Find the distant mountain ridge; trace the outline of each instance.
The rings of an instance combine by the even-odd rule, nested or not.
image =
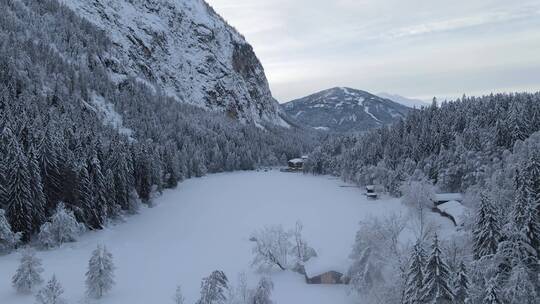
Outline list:
[[[397,94],[393,94],[383,92],[376,94],[376,95],[382,98],[388,99],[406,106],[412,108],[416,108],[418,109],[425,106],[429,106],[430,104],[422,100],[418,99],[405,97]]]
[[[283,110],[291,117],[299,123],[317,129],[340,133],[365,131],[393,123],[407,115],[411,108],[388,99],[382,98],[365,91],[343,87],[338,87],[326,90],[295,100],[289,102],[282,105]]]

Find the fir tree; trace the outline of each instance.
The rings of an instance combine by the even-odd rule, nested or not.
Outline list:
[[[221,271],[215,271],[208,277],[203,279],[201,285],[201,296],[197,303],[198,304],[224,304],[227,298],[226,293],[228,290],[228,280],[225,274]]]
[[[114,280],[114,269],[115,269],[112,258],[112,254],[108,252],[104,246],[98,246],[93,252],[88,265],[88,270],[86,273],[86,277],[87,295],[96,298],[101,298],[106,292],[110,291],[115,283]]]
[[[36,296],[36,302],[39,304],[65,304],[66,302],[62,297],[64,290],[60,284],[57,280],[54,274],[50,281],[49,280],[44,288],[40,290]]]
[[[483,304],[502,304],[501,300],[499,299],[497,285],[497,279],[493,278],[488,282],[487,287],[486,295],[482,303]]]
[[[33,226],[35,230],[31,233],[36,233],[45,220],[46,215],[45,211],[46,205],[46,200],[45,195],[43,189],[42,179],[36,152],[32,147],[29,153],[28,170],[30,177],[30,184],[32,196],[33,208],[33,217],[34,221]]]
[[[486,256],[493,255],[496,253],[499,242],[501,239],[501,235],[500,228],[496,211],[487,194],[483,193],[481,196],[481,202],[480,207],[477,213],[475,226],[473,232],[473,250],[475,259],[479,259]]]
[[[459,266],[458,272],[454,284],[454,304],[464,304],[468,302],[468,298],[469,280],[467,274],[467,270],[464,262],[461,262]]]
[[[426,259],[426,254],[420,242],[417,242],[413,248],[409,262],[409,266],[406,277],[406,283],[403,304],[417,304],[421,303],[422,295],[421,293],[423,284],[423,268],[425,267]]]
[[[6,215],[14,232],[22,232],[22,237],[24,241],[28,241],[36,227],[34,226],[36,222],[35,217],[33,200],[35,195],[32,192],[31,178],[28,169],[28,159],[24,154],[19,145],[15,144],[12,148],[12,154],[9,161],[12,162],[12,169],[8,176],[8,206],[6,211]]]
[[[98,209],[95,198],[94,199],[93,185],[89,176],[86,166],[83,166],[79,173],[79,177],[77,193],[78,195],[77,210],[75,213],[79,221],[83,221],[89,228],[94,229],[98,229],[102,227],[102,219],[99,214],[97,210]]]
[[[103,228],[105,220],[108,216],[108,210],[114,210],[113,201],[108,199],[110,194],[106,192],[108,188],[106,179],[104,174],[102,170],[101,163],[97,155],[94,155],[89,162],[89,174],[91,183],[93,187],[94,203],[94,211],[96,215],[99,222],[98,226],[95,228],[99,229]],[[111,205],[108,204],[111,201]]]
[[[432,251],[428,258],[424,271],[424,275],[422,293],[422,303],[441,304],[452,303],[453,299],[453,294],[450,283],[450,273],[448,267],[442,258],[442,253],[439,247],[439,243],[437,235],[435,235],[433,240]]]
[[[12,284],[15,289],[20,293],[30,293],[35,287],[43,282],[41,275],[43,271],[41,264],[41,260],[35,256],[35,253],[31,250],[25,250],[22,254],[19,267],[17,269],[15,274],[12,278]]]

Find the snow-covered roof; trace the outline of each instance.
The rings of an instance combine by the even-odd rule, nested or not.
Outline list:
[[[304,163],[304,159],[300,158],[295,158],[297,159],[293,159],[289,160],[289,163],[298,164]]]
[[[375,186],[373,185],[367,185],[366,188],[366,190],[375,190]]]
[[[463,200],[463,197],[461,193],[442,193],[438,194],[435,194],[435,201],[458,201],[458,202]]]
[[[452,216],[454,219],[457,225],[461,225],[463,222],[463,217],[467,209],[467,208],[457,201],[450,201],[448,202],[437,206],[438,209]]]

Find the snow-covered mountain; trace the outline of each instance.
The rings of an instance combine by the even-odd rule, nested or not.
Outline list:
[[[376,95],[382,98],[388,99],[406,106],[411,108],[415,108],[420,109],[420,108],[425,106],[429,106],[429,104],[422,100],[418,99],[408,98],[400,95],[387,93],[381,92],[383,93],[379,93]]]
[[[317,129],[335,132],[351,132],[364,131],[390,124],[401,118],[406,116],[410,108],[390,100],[379,97],[364,91],[340,87],[330,89],[316,93],[300,99],[294,100],[282,105],[285,112],[299,123]]]
[[[229,26],[204,0],[62,0],[66,5],[91,22],[106,31],[113,42],[113,50],[109,58],[105,58],[110,73],[119,84],[127,77],[134,77],[181,101],[224,112],[241,121],[268,122],[280,125],[287,125],[280,117],[279,106],[271,94],[263,68],[252,48],[236,30]]]

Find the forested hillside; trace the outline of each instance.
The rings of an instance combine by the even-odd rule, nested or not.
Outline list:
[[[0,23],[0,206],[4,211],[14,232],[23,232],[23,239],[28,240],[50,216],[59,202],[64,202],[68,209],[73,210],[77,219],[91,229],[99,229],[111,218],[136,210],[139,200],[149,203],[153,192],[176,185],[180,180],[213,172],[254,169],[258,166],[275,164],[288,157],[298,156],[312,145],[310,136],[298,129],[284,129],[270,125],[262,127],[251,124],[241,124],[221,114],[207,112],[199,108],[180,103],[156,90],[151,89],[134,78],[128,78],[118,83],[111,81],[107,68],[112,43],[105,33],[55,0],[31,1],[0,0],[2,15]]]
[[[522,94],[502,94],[479,97],[464,97],[453,102],[445,102],[438,106],[434,104],[419,111],[413,111],[404,119],[392,126],[383,128],[361,135],[353,135],[330,138],[313,153],[308,164],[308,171],[319,174],[334,174],[359,184],[379,184],[392,194],[398,195],[400,185],[418,170],[424,174],[443,191],[455,192],[464,191],[473,186],[485,187],[497,171],[512,165],[508,159],[516,142],[525,140],[533,133],[540,130],[540,94],[520,93]]]
[[[411,222],[418,221],[420,229],[416,243],[412,248],[395,250],[386,244],[390,238],[381,237],[396,227],[392,222],[385,222],[382,228],[379,222],[360,228],[352,256],[355,262],[349,271],[353,277],[352,284],[361,294],[371,296],[375,304],[382,298],[384,303],[537,303],[540,290],[539,270],[540,244],[540,131],[540,94],[521,93],[492,95],[479,98],[463,98],[454,102],[445,102],[440,107],[435,104],[420,111],[413,112],[404,120],[393,126],[361,135],[329,139],[311,155],[306,170],[315,173],[331,173],[360,184],[374,184],[395,196],[403,196],[401,201],[411,207]],[[437,191],[465,192],[465,221],[457,227],[460,234],[446,241],[439,241],[435,228],[426,228],[425,213],[434,210],[434,196]],[[395,265],[384,275],[378,265]],[[429,255],[426,237],[433,238]]]

